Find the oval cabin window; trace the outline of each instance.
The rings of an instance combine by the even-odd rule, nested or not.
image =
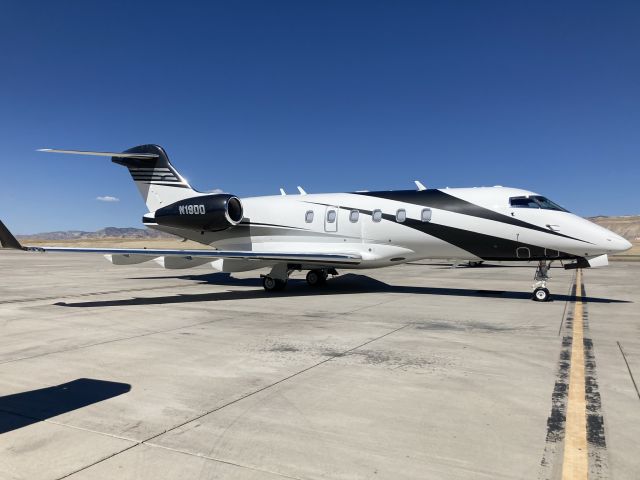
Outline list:
[[[312,210],[308,210],[305,215],[305,219],[306,223],[312,223],[314,218],[314,213]]]

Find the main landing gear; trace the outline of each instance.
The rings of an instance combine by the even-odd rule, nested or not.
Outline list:
[[[263,287],[267,292],[281,291],[286,287],[289,275],[295,270],[301,270],[300,265],[293,265],[279,264],[274,266],[268,275],[261,275],[262,279]],[[312,287],[320,287],[326,284],[329,274],[336,275],[339,273],[333,268],[319,268],[310,270],[306,276],[307,284]]]
[[[321,286],[325,284],[328,276],[328,271],[323,269],[315,269],[309,271],[306,276],[306,280],[308,285],[312,287],[317,287]]]
[[[551,266],[552,261],[540,260],[534,276],[534,281],[533,289],[534,287],[532,298],[534,301],[545,302],[550,300],[550,293],[547,287],[547,282],[550,278],[548,274],[549,269]]]
[[[286,287],[289,275],[293,270],[289,268],[289,265],[285,264],[278,264],[273,266],[271,272],[267,275],[261,275],[263,283],[263,287],[267,292],[282,291]]]
[[[284,290],[288,281],[274,278],[268,275],[262,276],[263,287],[267,292],[278,291]]]

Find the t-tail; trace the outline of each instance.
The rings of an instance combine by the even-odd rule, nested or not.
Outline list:
[[[48,149],[40,149],[39,151],[85,155],[106,156],[111,158],[114,163],[127,167],[150,212],[152,212],[178,201],[203,195],[199,192],[195,191],[172,165],[164,149],[157,145],[150,144],[133,147],[121,153],[115,152],[105,152],[70,150]]]

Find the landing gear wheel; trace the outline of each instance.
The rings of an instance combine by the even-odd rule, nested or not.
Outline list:
[[[279,280],[267,275],[263,277],[263,288],[268,292],[279,291],[283,290],[286,286],[287,282],[282,280]]]
[[[534,301],[543,302],[549,301],[550,297],[550,293],[548,289],[539,287],[534,290],[533,295],[533,299]]]
[[[325,284],[327,276],[323,270],[310,270],[306,276],[306,280],[309,286],[316,287]]]

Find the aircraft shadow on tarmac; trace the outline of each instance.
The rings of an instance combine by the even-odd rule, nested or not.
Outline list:
[[[123,383],[84,378],[58,385],[4,396],[0,398],[0,434],[6,433],[75,410],[124,394],[131,390],[131,385]]]
[[[349,273],[330,279],[324,287],[309,287],[303,279],[290,279],[285,291],[267,293],[262,289],[260,279],[256,278],[239,279],[223,273],[212,273],[200,275],[189,275],[173,277],[150,277],[146,279],[160,279],[175,278],[205,284],[232,286],[256,287],[252,290],[229,290],[218,292],[190,294],[174,294],[161,296],[76,302],[58,302],[53,305],[69,307],[98,307],[173,304],[199,302],[256,299],[270,299],[282,297],[297,297],[325,295],[335,295],[382,292],[428,295],[514,299],[531,300],[531,292],[485,290],[433,287],[390,285],[367,276]],[[632,303],[628,301],[594,297],[583,297],[584,301],[592,303]],[[553,294],[552,301],[575,301],[576,297],[571,295]]]

